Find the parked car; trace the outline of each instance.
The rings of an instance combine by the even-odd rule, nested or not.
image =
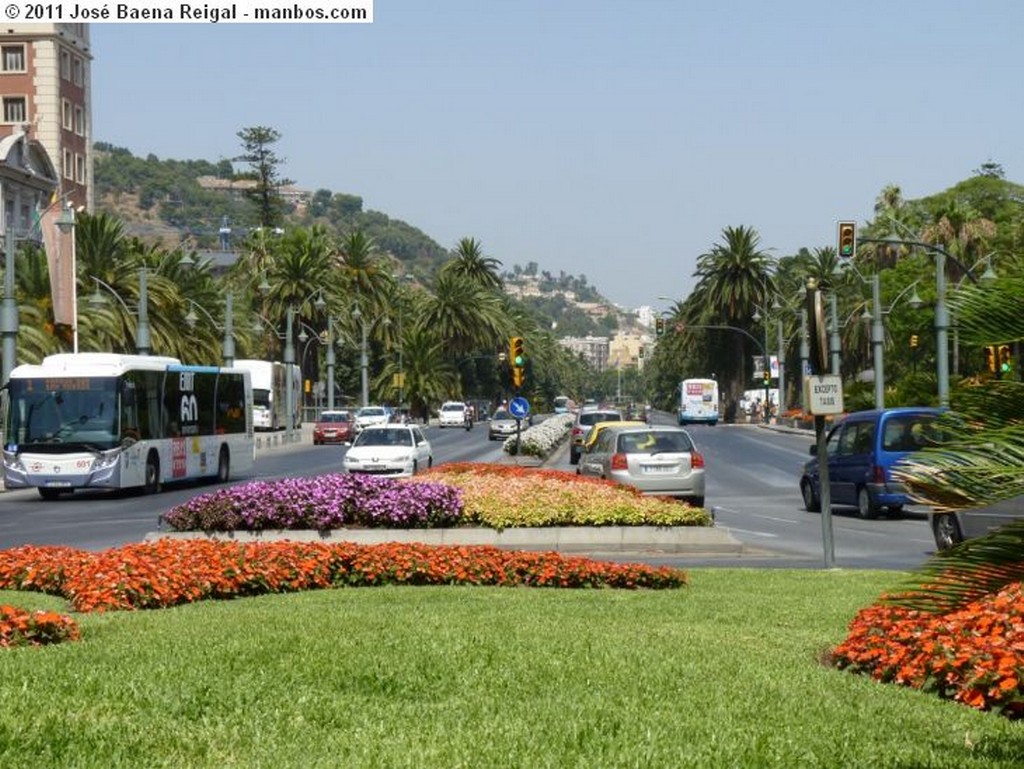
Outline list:
[[[420,427],[415,425],[388,424],[367,427],[362,430],[344,455],[343,466],[347,473],[362,473],[400,477],[408,477],[432,466],[433,459],[431,446]]]
[[[473,424],[472,416],[468,406],[464,402],[454,401],[449,401],[442,404],[439,414],[439,427],[443,428],[448,427],[460,427],[468,430],[472,428]]]
[[[501,440],[516,434],[519,427],[517,420],[505,409],[499,408],[491,415],[488,430],[488,434],[489,440]],[[523,425],[521,429],[525,429],[529,425]]]
[[[1024,519],[1024,496],[1016,496],[987,506],[944,512],[929,511],[929,522],[939,551],[947,550],[965,540],[986,535],[1007,524]]]
[[[897,515],[908,501],[906,486],[892,478],[892,468],[897,462],[911,452],[935,443],[939,437],[937,421],[943,410],[929,407],[904,407],[851,413],[833,426],[826,437],[831,504],[842,506],[855,506],[862,518],[874,518],[883,510]],[[815,458],[805,463],[799,484],[805,507],[809,512],[819,512],[821,508],[821,493],[816,446],[811,446],[810,453]]]
[[[579,460],[583,445],[592,427],[599,422],[612,421],[622,421],[623,417],[620,410],[594,408],[587,410],[582,410],[578,413],[571,432],[570,445],[570,463],[575,466]]]
[[[705,460],[684,428],[673,426],[642,426],[636,427],[619,426],[601,430],[592,448],[580,458],[579,471],[581,475],[609,479],[635,488],[643,494],[681,498],[693,505],[703,507],[705,503]]]
[[[355,413],[355,428],[356,432],[360,432],[367,427],[388,424],[390,417],[387,410],[381,406],[365,406],[358,409]]]
[[[322,411],[313,428],[313,441],[314,445],[351,442],[355,435],[354,419],[351,412],[344,410]]]

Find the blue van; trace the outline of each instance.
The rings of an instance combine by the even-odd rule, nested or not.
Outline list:
[[[826,438],[831,504],[856,507],[862,518],[874,518],[883,510],[897,515],[908,501],[905,486],[893,480],[891,472],[893,465],[908,454],[935,442],[938,432],[937,421],[944,409],[926,407],[904,407],[851,413],[833,426]],[[809,512],[819,512],[821,508],[820,484],[816,446],[811,446],[810,453],[815,458],[805,463],[800,481],[800,488],[805,507]]]

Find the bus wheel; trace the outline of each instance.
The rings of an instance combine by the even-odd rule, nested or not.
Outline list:
[[[161,490],[159,456],[154,452],[150,452],[146,461],[144,487],[144,493],[149,494],[153,494],[157,493]]]
[[[230,456],[228,446],[222,446],[220,450],[218,463],[217,480],[220,483],[227,483],[230,478]]]
[[[39,487],[38,492],[41,498],[45,500],[50,501],[58,499],[61,493],[59,489]]]

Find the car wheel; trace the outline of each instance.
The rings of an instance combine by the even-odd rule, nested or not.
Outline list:
[[[155,452],[151,452],[147,457],[144,474],[144,484],[143,489],[145,494],[153,494],[157,493],[161,490],[160,477],[160,468],[159,459]]]
[[[230,479],[230,454],[227,446],[222,446],[219,455],[217,475],[217,482],[223,484],[228,483]]]
[[[858,512],[859,516],[864,519],[873,519],[877,517],[878,512],[878,508],[873,501],[866,487],[862,486],[858,492],[857,502]]]
[[[963,536],[955,516],[951,514],[933,515],[932,527],[938,551],[945,551],[950,549],[963,541]]]
[[[801,484],[801,492],[805,508],[809,512],[820,512],[821,508],[820,501],[814,491],[813,486],[810,480],[805,478]]]

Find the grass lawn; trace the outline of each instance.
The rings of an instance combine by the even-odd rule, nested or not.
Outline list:
[[[511,588],[405,587],[344,589],[204,603],[165,610],[76,615],[84,636],[80,642],[0,651],[0,766],[154,767],[1019,767],[1024,753],[1024,725],[908,689],[823,667],[819,655],[843,639],[849,619],[902,576],[890,572],[697,569],[688,588],[648,592]],[[64,601],[36,594],[0,591],[0,603],[66,611]]]

